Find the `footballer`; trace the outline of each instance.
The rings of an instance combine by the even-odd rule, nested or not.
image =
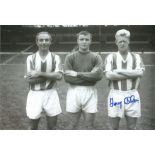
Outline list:
[[[102,60],[100,56],[98,54],[91,52],[89,48],[91,44],[92,39],[92,35],[89,32],[85,31],[81,31],[81,32],[77,34],[77,42],[78,46],[77,50],[71,53],[67,56],[66,55],[65,64],[65,70],[64,77],[66,82],[69,83],[69,87],[67,92],[66,105],[66,110],[71,120],[69,125],[70,129],[78,129],[79,119],[80,121],[81,114],[83,114],[85,123],[85,129],[93,129],[94,127],[94,123],[95,115],[97,111],[98,98],[97,97],[97,91],[95,87],[95,85],[98,81],[102,79],[103,72],[102,69]]]
[[[62,74],[61,61],[59,56],[49,51],[49,48],[51,44],[51,39],[52,41],[51,35],[47,32],[41,32],[37,34],[36,39],[36,43],[38,47],[38,51],[35,53],[27,57],[26,68],[26,75],[24,76],[26,80],[29,84],[30,88],[27,98],[26,111],[28,119],[29,117],[30,123],[30,129],[34,130],[38,129],[38,125],[42,112],[45,112],[47,121],[47,129],[56,129],[57,119],[57,117],[62,111],[60,106],[58,94],[55,88],[56,82],[56,81],[61,79],[62,78]]]
[[[119,51],[108,55],[105,62],[105,73],[106,77],[109,81],[110,90],[108,98],[108,112],[110,127],[110,129],[115,129],[115,130],[119,129],[119,123],[121,118],[125,117],[126,119],[127,125],[127,129],[132,129],[130,130],[136,129],[137,120],[141,115],[141,104],[140,97],[138,91],[140,80],[143,75],[145,69],[144,66],[143,62],[139,54],[134,53],[130,51],[130,32],[127,30],[123,29],[116,31],[115,37],[115,41]]]

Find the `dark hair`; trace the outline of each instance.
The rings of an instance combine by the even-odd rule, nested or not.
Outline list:
[[[86,31],[82,31],[77,34],[77,38],[79,38],[80,35],[84,35],[87,36],[85,35],[90,35],[91,40],[92,38],[92,34],[90,32]]]
[[[36,38],[36,42],[38,40],[38,36],[41,34],[48,34],[50,38],[51,39],[52,39],[51,34],[49,32],[43,31],[38,33],[37,32]]]

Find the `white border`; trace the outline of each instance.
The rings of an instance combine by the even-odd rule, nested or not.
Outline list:
[[[0,24],[15,24],[24,25],[26,24],[39,25],[79,25],[129,25],[136,24],[141,25],[146,24],[150,25],[154,24],[154,1],[152,0],[112,0],[41,0],[17,0],[9,1],[11,0],[6,0],[1,2],[0,9]]]
[[[1,139],[0,141],[1,151],[5,155],[29,155],[27,154],[34,155],[45,155],[49,154],[64,155],[101,155],[105,154],[112,155],[121,155],[128,154],[126,155],[137,154],[145,154],[154,155],[154,143],[151,142],[151,140],[155,135],[154,131],[115,131],[89,131],[83,130],[85,131],[1,131],[0,134]],[[6,138],[6,134],[7,136],[9,138]]]
[[[12,0],[14,1],[6,0],[0,3],[0,25],[17,25],[15,24],[23,25],[33,25],[35,24],[42,25],[90,25],[152,25],[155,23],[154,16],[154,5],[153,0],[141,1],[143,0],[106,0],[108,1],[98,0],[93,1],[83,0],[45,0],[41,1],[37,0]],[[14,155],[41,155],[53,154],[70,155],[76,154],[79,155],[100,155],[106,154],[110,155],[139,154],[146,154],[150,155],[154,154],[154,141],[151,140],[155,138],[155,131],[0,131],[0,138],[1,154]]]

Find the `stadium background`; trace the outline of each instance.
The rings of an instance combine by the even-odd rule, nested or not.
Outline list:
[[[67,54],[73,50],[76,45],[76,34],[82,30],[86,30],[92,33],[93,37],[92,44],[90,48],[92,51],[97,52],[102,56],[103,62],[108,53],[118,51],[115,44],[115,40],[114,36],[116,31],[122,28],[128,29],[131,33],[131,51],[138,52],[142,57],[146,67],[146,71],[144,76],[141,81],[140,92],[142,103],[142,116],[139,120],[137,129],[155,129],[155,107],[154,103],[155,97],[154,77],[155,73],[155,26],[143,25],[128,25],[124,26],[108,25],[1,25],[0,28],[1,32],[0,39],[1,44],[0,49],[0,80],[1,78],[0,87],[0,129],[27,129],[28,123],[26,116],[25,110],[26,98],[28,91],[28,86],[23,78],[24,74],[24,66],[27,56],[37,50],[37,46],[35,44],[35,37],[38,32],[43,31],[48,31],[52,36],[52,42],[51,51],[56,52],[61,58],[63,63]],[[104,76],[103,78],[96,86],[98,90],[99,102],[99,111],[96,116],[95,125],[96,129],[108,129],[108,122],[106,100],[109,90]],[[69,120],[67,115],[65,111],[65,102],[67,89],[68,85],[63,80],[58,83],[58,91],[60,98],[61,104],[63,111],[58,120],[58,125],[57,129],[66,129],[68,125]],[[46,129],[44,118],[44,115],[39,125],[39,129]],[[125,130],[125,121],[122,119],[120,128]],[[83,120],[81,120],[79,129],[84,129],[82,125]]]

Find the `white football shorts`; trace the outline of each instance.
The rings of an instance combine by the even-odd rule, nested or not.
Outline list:
[[[59,98],[56,90],[54,89],[48,89],[50,90],[46,90],[36,91],[30,90],[27,97],[27,101],[26,110],[27,116],[31,119],[36,119],[40,118],[42,112],[45,111],[46,115],[51,117],[60,114],[62,111],[60,105]]]
[[[125,116],[134,117],[140,117],[141,115],[141,106],[140,97],[138,91],[136,90],[121,91],[119,90],[111,90],[108,97],[108,116],[111,117],[119,117],[121,118]]]
[[[93,86],[75,86],[71,85],[68,90],[67,94],[66,105],[66,111],[68,112],[75,113],[81,111],[81,110],[88,113],[96,113],[97,111],[97,101],[98,103],[97,96],[97,91],[95,87]]]

